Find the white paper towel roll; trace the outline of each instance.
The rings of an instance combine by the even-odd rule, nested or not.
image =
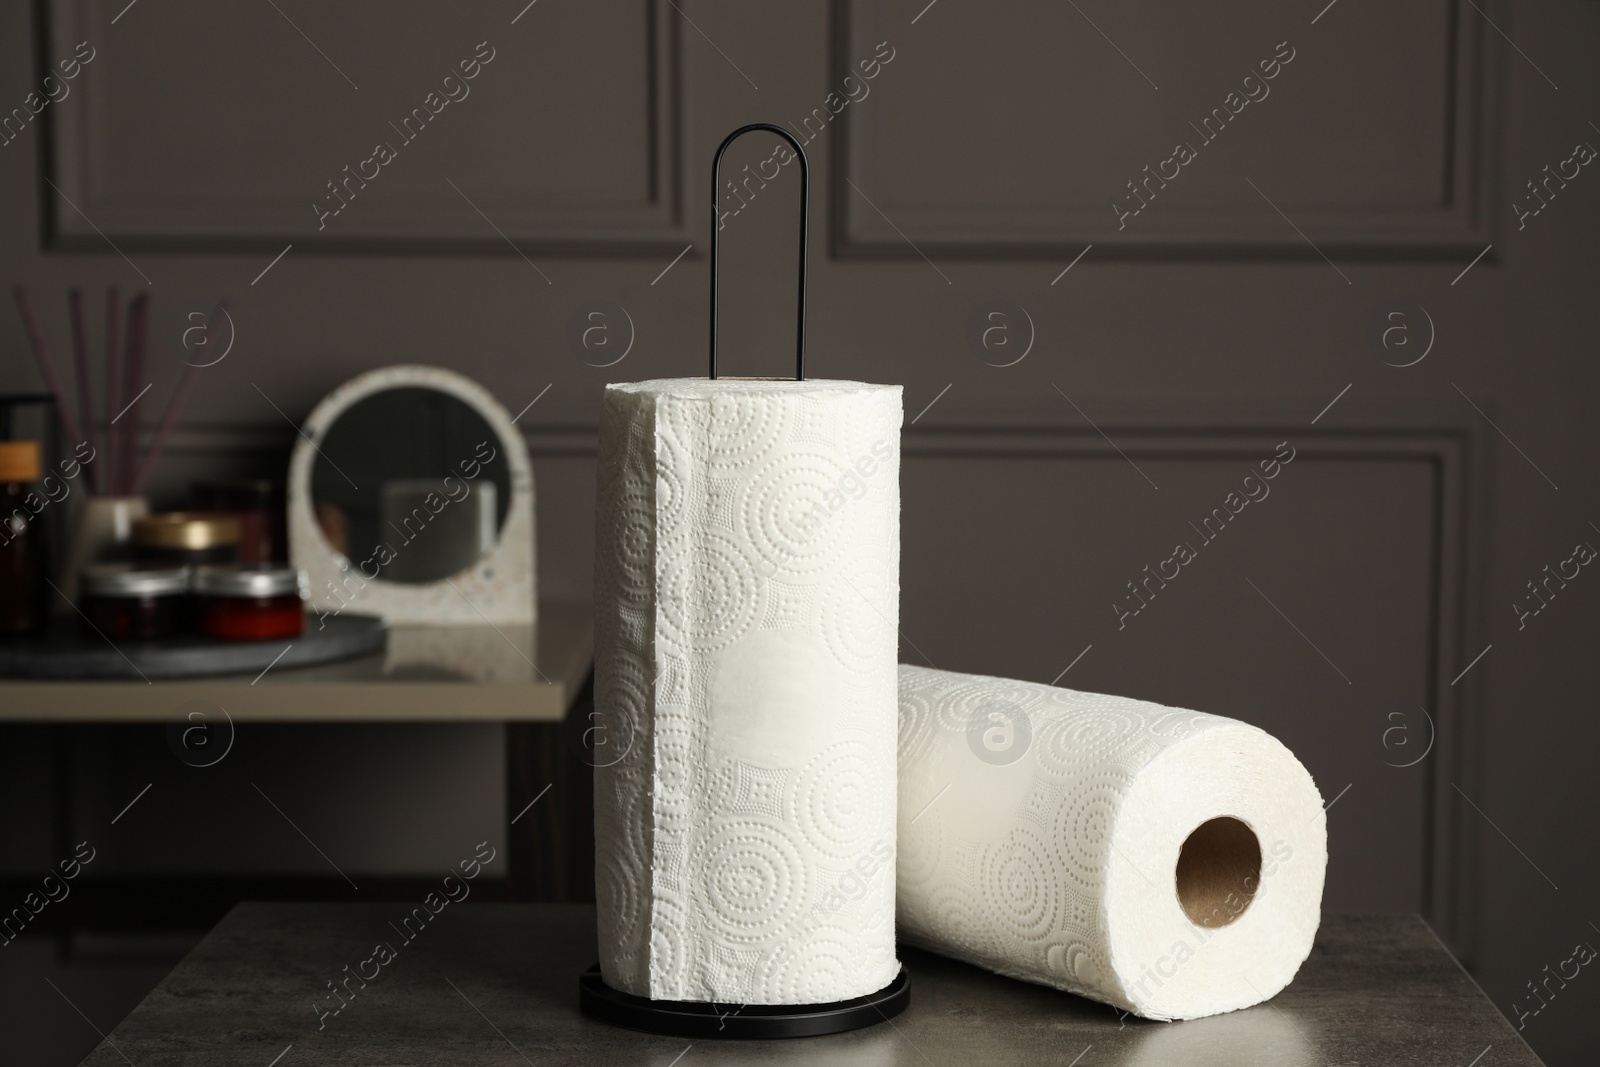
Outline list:
[[[1234,1010],[1268,999],[1286,986],[1308,954],[1318,925],[1326,862],[1326,822],[1320,796],[1308,772],[1278,740],[1254,727],[1226,718],[1135,700],[1014,681],[904,666],[900,668],[900,799],[898,901],[900,931],[908,942],[1015,977],[1087,996],[1153,1019],[1188,1019]]]
[[[608,386],[601,420],[596,565],[596,724],[610,735],[596,747],[596,876],[602,975],[614,989],[655,999],[774,1004],[829,1002],[874,993],[894,979],[894,878],[900,387],[829,381],[677,379]]]

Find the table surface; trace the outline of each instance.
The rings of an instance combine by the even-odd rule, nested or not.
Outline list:
[[[204,704],[224,709],[232,721],[275,722],[320,721],[559,721],[564,719],[592,667],[592,611],[586,606],[541,603],[539,622],[530,626],[392,626],[385,652],[325,665],[196,680],[127,681],[0,680],[0,722],[170,722],[187,706]]]
[[[299,1067],[306,1065],[642,1065],[694,1067],[706,1063],[889,1065],[956,1067],[1020,1064],[1350,1067],[1354,1065],[1506,1067],[1540,1062],[1418,917],[1328,917],[1297,980],[1270,1003],[1227,1015],[1176,1024],[1125,1018],[1109,1007],[911,949],[901,951],[911,977],[912,1007],[890,1023],[843,1035],[775,1042],[694,1041],[624,1030],[587,1019],[577,1012],[577,976],[596,956],[593,907],[584,905],[472,903],[448,905],[408,943],[393,928],[409,911],[406,904],[239,904],[83,1063],[92,1067],[216,1065]],[[396,952],[363,989],[354,978],[339,1014],[320,1014],[340,1005],[327,984],[356,972],[381,940]]]

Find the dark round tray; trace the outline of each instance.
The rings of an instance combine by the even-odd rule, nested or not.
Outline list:
[[[275,670],[321,664],[379,652],[385,648],[387,627],[381,618],[344,614],[321,619],[308,615],[305,631],[297,638],[246,642],[220,641],[193,635],[156,642],[119,642],[114,646],[102,637],[81,634],[76,617],[62,620],[41,638],[0,643],[0,676],[32,679],[151,680],[254,673],[273,665]]]
[[[791,1005],[742,1005],[650,1000],[617,991],[604,982],[597,963],[582,974],[579,981],[579,1006],[583,1014],[609,1023],[645,1032],[693,1038],[772,1039],[818,1036],[859,1029],[882,1022],[904,1011],[910,1004],[908,975],[904,967],[888,986],[868,996],[827,1004]]]

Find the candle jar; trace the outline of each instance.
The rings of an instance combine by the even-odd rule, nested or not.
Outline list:
[[[247,641],[297,637],[303,630],[305,617],[304,600],[306,580],[302,571],[284,568],[244,569],[220,567],[201,567],[194,573],[193,586],[197,602],[198,629],[204,635],[218,640]]]
[[[110,563],[90,566],[81,573],[82,594],[80,606],[83,615],[85,636],[98,636],[114,641],[156,641],[178,636],[190,628],[192,612],[188,570],[184,568],[137,569],[125,563]]]
[[[145,563],[161,566],[196,566],[234,563],[236,559],[240,537],[240,523],[233,515],[195,512],[167,512],[140,518],[134,524],[135,557]]]

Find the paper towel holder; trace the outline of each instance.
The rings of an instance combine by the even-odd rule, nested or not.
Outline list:
[[[611,1024],[646,1032],[698,1039],[782,1039],[843,1033],[884,1022],[906,1010],[910,1002],[909,976],[903,964],[889,984],[867,995],[829,1003],[789,1004],[720,1004],[711,1002],[655,1000],[622,992],[606,984],[598,962],[579,976],[579,1008],[583,1015]],[[712,206],[715,220],[721,159],[731,144],[745,134],[759,130],[775,133],[789,144],[800,164],[800,226],[798,259],[795,381],[804,381],[809,176],[807,158],[799,142],[782,127],[768,123],[750,123],[735,130],[722,141],[713,159]],[[711,239],[709,380],[717,380],[717,339],[719,263],[718,228],[714,222]]]
[[[718,236],[720,229],[717,219],[720,164],[724,154],[734,141],[747,133],[759,130],[775,133],[784,139],[793,149],[800,165],[800,229],[798,255],[796,350],[796,381],[804,381],[805,321],[807,278],[807,263],[809,176],[807,158],[799,142],[780,126],[769,123],[751,123],[736,129],[725,138],[717,150],[713,161],[712,216],[714,221],[711,235],[709,312],[710,318],[709,347],[709,379],[717,380],[718,293],[719,273]]]

